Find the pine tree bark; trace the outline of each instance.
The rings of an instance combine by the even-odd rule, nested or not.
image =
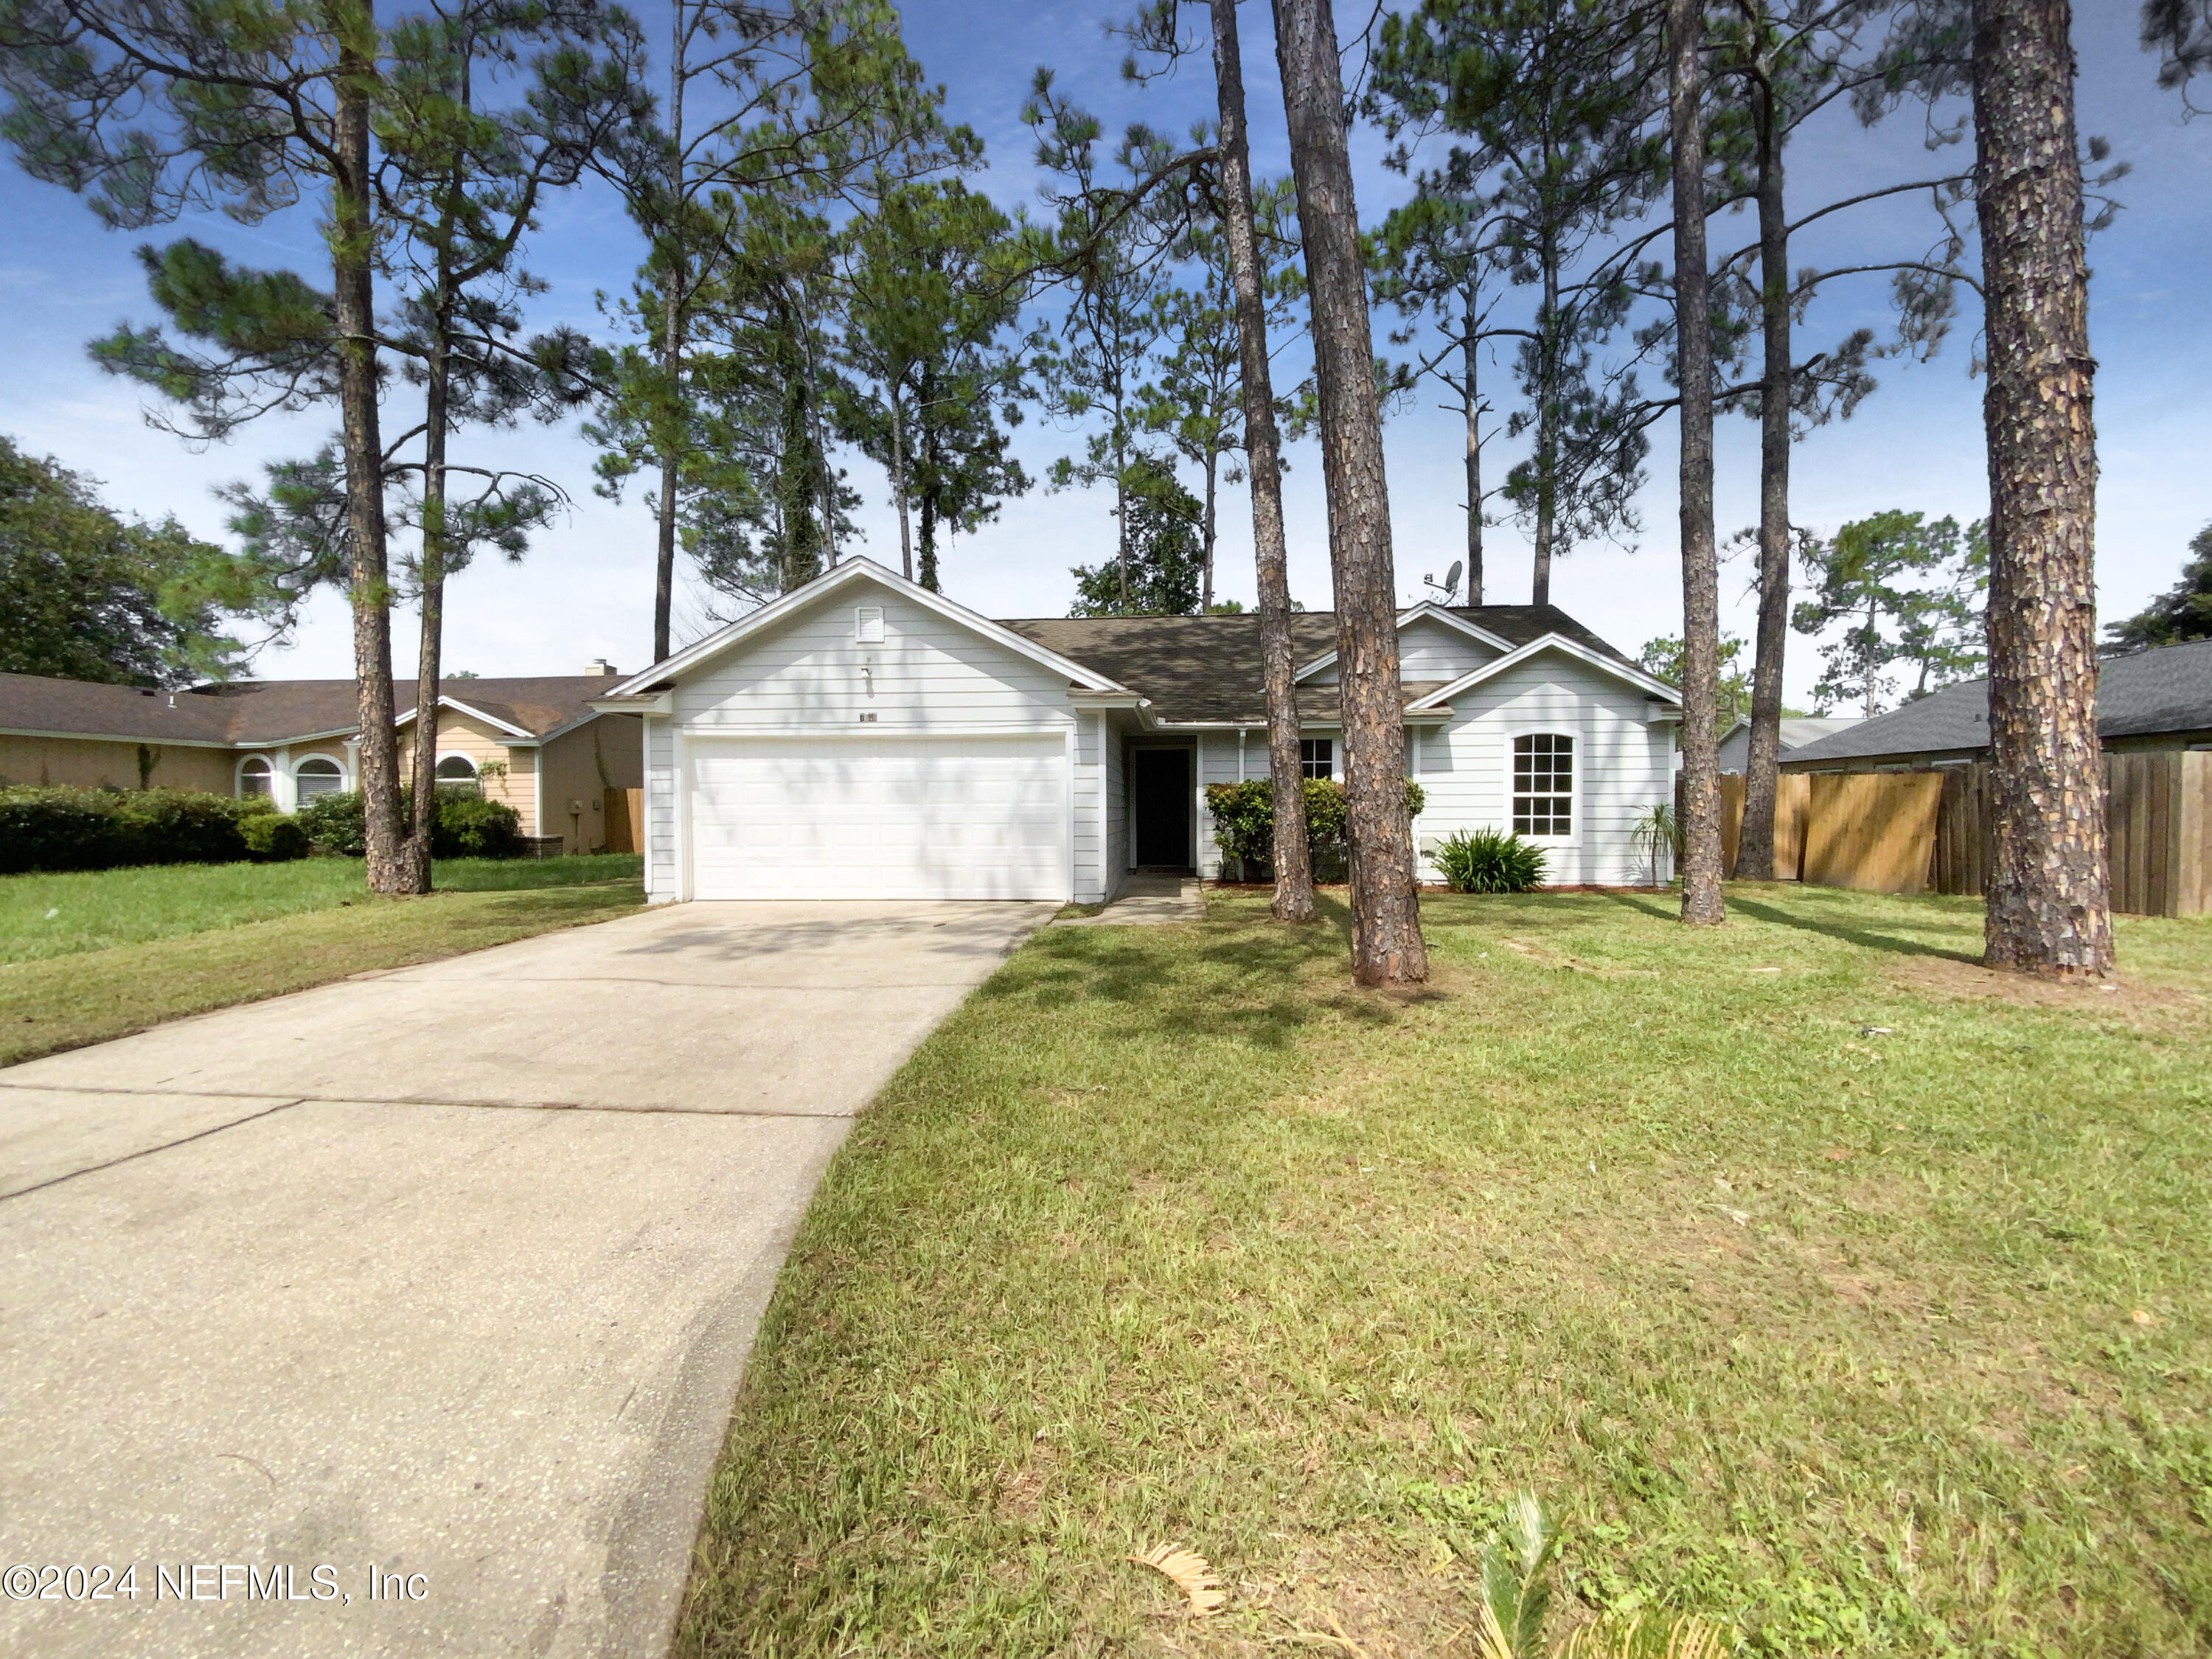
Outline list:
[[[1280,443],[1274,410],[1265,311],[1256,250],[1246,110],[1235,0],[1210,0],[1218,97],[1224,231],[1231,257],[1252,508],[1273,821],[1273,916],[1282,921],[1311,921],[1315,909],[1310,852],[1305,829],[1280,475]]]
[[[1673,231],[1680,423],[1680,510],[1684,602],[1682,922],[1711,926],[1724,921],[1717,772],[1718,583],[1714,523],[1712,368],[1705,201],[1704,83],[1704,9],[1702,0],[1668,0],[1669,95],[1674,213]]]
[[[419,631],[413,754],[410,781],[411,814],[405,850],[410,892],[432,891],[432,845],[436,809],[435,784],[441,683],[442,607],[448,542],[446,520],[452,297],[443,276],[442,254],[440,289],[434,313],[434,333],[427,369]]]
[[[1538,489],[1531,594],[1531,605],[1547,605],[1556,531],[1559,390],[1557,325],[1559,284],[1559,259],[1554,234],[1547,228],[1541,245],[1542,298],[1538,325],[1540,403],[1538,407],[1535,451]]]
[[[1405,755],[1390,523],[1364,270],[1346,134],[1342,78],[1330,0],[1274,0],[1278,58],[1285,104],[1309,288],[1337,617],[1341,727],[1344,738],[1354,977],[1362,985],[1401,986],[1421,983],[1429,976],[1405,786]]]
[[[1463,299],[1463,392],[1466,449],[1464,465],[1467,500],[1466,570],[1463,603],[1473,607],[1483,604],[1485,587],[1480,418],[1480,406],[1478,392],[1479,325],[1474,289],[1470,286]]]
[[[1763,355],[1760,441],[1759,598],[1745,791],[1735,874],[1739,879],[1772,880],[1774,877],[1773,838],[1778,783],[1779,733],[1790,597],[1792,338],[1786,216],[1779,116],[1771,83],[1763,75],[1754,82],[1753,94],[1760,258]]]
[[[2096,717],[2093,526],[2096,476],[2081,186],[2073,105],[2074,70],[2069,0],[1975,0],[1972,85],[1988,353],[1984,412],[1991,503],[1988,623],[1994,854],[1985,904],[1985,962],[1991,967],[2060,979],[2102,978],[2113,968],[2103,760]]]
[[[374,307],[372,195],[369,108],[374,66],[362,47],[349,42],[340,48],[334,103],[331,242],[346,490],[359,727],[358,780],[364,799],[368,886],[375,894],[401,893],[409,890],[398,791],[382,451],[377,398]]]

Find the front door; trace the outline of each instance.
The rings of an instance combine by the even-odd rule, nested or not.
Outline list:
[[[1132,752],[1135,827],[1135,864],[1139,866],[1165,866],[1181,870],[1190,867],[1191,750],[1182,748],[1138,748]]]

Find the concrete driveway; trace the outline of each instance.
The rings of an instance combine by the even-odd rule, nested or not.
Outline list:
[[[684,905],[174,1024],[137,1036],[0,1072],[0,1565],[12,1569],[0,1607],[0,1650],[29,1655],[660,1654],[745,1352],[793,1227],[848,1123],[921,1039],[1053,908],[1049,905],[847,904]]]

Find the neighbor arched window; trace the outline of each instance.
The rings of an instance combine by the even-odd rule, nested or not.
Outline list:
[[[337,762],[327,757],[310,756],[299,762],[293,770],[297,796],[302,800],[341,791],[344,782],[343,769]]]
[[[449,753],[440,757],[435,767],[435,781],[439,787],[458,787],[480,791],[480,781],[476,763],[471,757],[459,753]]]
[[[1514,834],[1533,836],[1564,837],[1571,836],[1573,818],[1574,738],[1567,734],[1543,732],[1519,736],[1513,740],[1512,822]]]
[[[236,777],[237,793],[240,797],[268,797],[272,793],[273,768],[265,756],[247,756],[238,765]]]

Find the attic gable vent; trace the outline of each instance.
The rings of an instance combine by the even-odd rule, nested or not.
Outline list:
[[[884,642],[885,637],[884,612],[881,607],[856,607],[855,640],[860,644],[876,644]]]

